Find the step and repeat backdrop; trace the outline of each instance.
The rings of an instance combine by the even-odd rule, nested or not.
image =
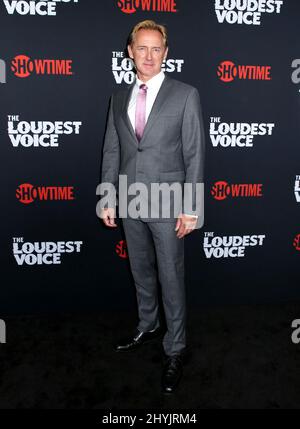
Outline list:
[[[66,311],[92,311],[135,308],[135,295],[122,228],[107,230],[96,215],[97,189],[100,180],[101,156],[109,98],[112,92],[134,81],[133,65],[123,52],[130,29],[140,20],[151,19],[168,26],[170,50],[163,70],[171,77],[198,87],[202,102],[206,139],[205,224],[186,238],[186,280],[188,300],[191,306],[280,302],[300,298],[298,275],[300,259],[300,61],[299,37],[300,1],[294,0],[79,0],[34,1],[0,0],[0,128],[1,150],[1,312],[26,313]]]

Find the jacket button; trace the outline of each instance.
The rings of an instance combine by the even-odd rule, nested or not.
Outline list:
[[[138,148],[138,152],[142,152],[143,150],[144,149]]]

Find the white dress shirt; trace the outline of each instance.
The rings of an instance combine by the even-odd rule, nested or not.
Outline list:
[[[139,86],[144,83],[147,85],[146,108],[146,123],[162,83],[165,77],[164,71],[162,71],[156,75],[145,83],[136,77],[136,82],[132,91],[132,92],[128,107],[128,114],[133,128],[135,131],[135,117],[136,103],[137,97],[139,90]]]
[[[128,115],[134,131],[135,129],[135,116],[137,95],[138,95],[140,85],[145,83],[147,85],[146,108],[146,123],[158,93],[165,77],[165,73],[162,71],[156,75],[147,81],[146,83],[142,81],[136,76],[136,82],[132,91],[132,92],[128,107]],[[196,218],[199,216],[193,215],[188,215]]]

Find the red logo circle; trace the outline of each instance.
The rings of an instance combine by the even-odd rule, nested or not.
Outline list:
[[[131,14],[136,12],[136,8],[140,7],[139,6],[140,1],[138,0],[121,0],[117,2],[118,6],[121,10],[123,12],[127,14]]]
[[[211,191],[211,195],[217,200],[222,200],[226,199],[229,195],[231,190],[230,191],[230,187],[228,183],[224,181],[217,181],[212,187]]]
[[[119,257],[124,258],[128,258],[127,247],[126,241],[124,240],[120,240],[116,245],[116,253],[117,253]]]
[[[294,238],[293,245],[294,246],[296,250],[300,251],[300,234],[299,234]]]
[[[34,68],[34,64],[33,62],[28,56],[24,55],[19,55],[15,57],[14,57],[12,61],[12,64],[11,69],[16,76],[21,78],[25,78],[29,76],[33,72]]]
[[[220,63],[217,70],[217,74],[220,80],[222,80],[224,82],[230,82],[234,80],[234,79],[237,75],[237,68],[233,62],[231,61],[224,61]]]
[[[22,183],[24,184],[19,185],[17,189],[16,190],[16,197],[21,203],[25,204],[29,204],[33,202],[37,196],[37,191],[32,184],[26,183]]]

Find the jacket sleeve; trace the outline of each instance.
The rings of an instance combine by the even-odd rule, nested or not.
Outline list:
[[[195,214],[199,216],[198,228],[200,222],[202,227],[204,214],[204,168],[205,146],[205,138],[203,117],[199,94],[197,88],[192,88],[187,98],[183,117],[182,130],[182,149],[185,168],[185,179],[183,205],[183,212],[187,214]]]
[[[113,96],[112,94],[110,101],[109,111],[108,116],[105,135],[104,140],[102,162],[101,183],[108,183],[115,188],[116,192],[118,188],[119,170],[120,162],[120,149],[119,140],[114,120],[113,105]],[[115,206],[116,201],[113,201]]]

